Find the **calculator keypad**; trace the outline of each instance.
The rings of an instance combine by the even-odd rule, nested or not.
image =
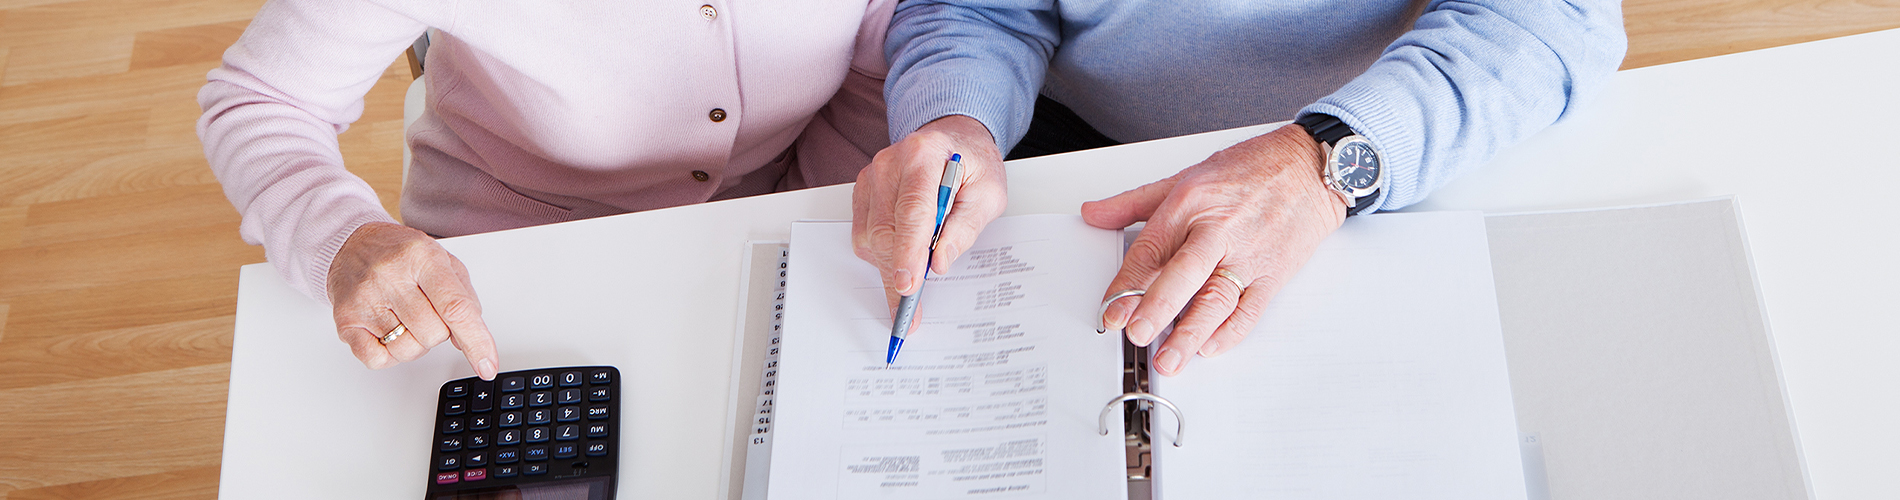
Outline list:
[[[470,493],[591,477],[612,477],[617,470],[617,439],[618,372],[611,367],[576,367],[519,371],[500,374],[493,383],[470,377],[443,384],[437,411],[428,499],[451,493]]]

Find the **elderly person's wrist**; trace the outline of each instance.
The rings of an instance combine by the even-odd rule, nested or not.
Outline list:
[[[994,135],[981,121],[967,115],[957,114],[951,114],[930,121],[911,134],[933,132],[949,134],[961,138],[965,143],[981,140],[996,143]]]
[[[1345,194],[1332,189],[1326,185],[1324,173],[1328,159],[1328,146],[1320,142],[1305,129],[1295,124],[1289,124],[1275,131],[1284,132],[1291,143],[1303,153],[1295,163],[1306,166],[1307,171],[1314,173],[1310,178],[1312,186],[1326,191],[1329,199],[1336,200],[1342,208],[1349,209],[1353,204]],[[1344,217],[1343,211],[1340,217]]]

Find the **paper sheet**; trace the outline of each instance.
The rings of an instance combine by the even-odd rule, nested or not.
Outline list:
[[[1515,422],[1482,216],[1476,212],[1372,215],[1347,221],[1264,310],[1262,321],[1238,347],[1214,359],[1195,357],[1179,377],[1150,376],[1151,389],[1181,407],[1187,419],[1185,446],[1170,447],[1175,421],[1165,410],[1154,413],[1156,497],[1168,500],[1222,498],[1328,499],[1524,499],[1525,494]]]
[[[1094,333],[1096,303],[1119,265],[1120,232],[1090,228],[1073,216],[1029,216],[996,220],[945,276],[930,276],[920,307],[921,326],[910,336],[895,366],[884,364],[891,320],[876,269],[854,256],[847,223],[798,223],[793,226],[785,331],[781,348],[769,491],[772,499],[841,498],[1122,498],[1126,495],[1121,432],[1097,434],[1098,410],[1122,391],[1120,338]],[[1117,411],[1110,429],[1122,428]]]

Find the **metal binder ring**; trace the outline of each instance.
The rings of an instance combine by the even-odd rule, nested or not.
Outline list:
[[[1145,392],[1129,392],[1121,395],[1107,404],[1098,416],[1098,426],[1100,430],[1100,434],[1105,436],[1109,434],[1107,419],[1111,412],[1118,410],[1121,403],[1133,400],[1142,400],[1165,407],[1175,414],[1177,428],[1172,445],[1176,447],[1182,447],[1185,424],[1184,415],[1176,406],[1164,398]]]
[[[1105,314],[1109,305],[1118,300],[1128,297],[1145,295],[1145,290],[1139,289],[1130,289],[1117,292],[1102,302],[1098,311],[1098,335],[1105,334],[1107,330]]]

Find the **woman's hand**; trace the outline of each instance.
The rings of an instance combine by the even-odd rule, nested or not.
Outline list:
[[[1162,375],[1177,375],[1194,352],[1210,358],[1236,346],[1253,328],[1270,299],[1307,261],[1321,241],[1342,223],[1346,210],[1343,196],[1324,186],[1318,172],[1323,160],[1320,146],[1300,126],[1289,125],[1225,149],[1171,177],[1100,201],[1084,203],[1081,211],[1088,224],[1104,228],[1122,228],[1146,219],[1147,225],[1131,245],[1120,270],[1103,298],[1122,290],[1145,289],[1146,295],[1118,300],[1108,308],[1103,321],[1111,328],[1124,328],[1130,342],[1145,346],[1186,307],[1169,338],[1155,355],[1154,365]]]
[[[425,233],[396,223],[374,222],[357,228],[334,257],[328,276],[328,290],[340,339],[349,345],[354,355],[370,369],[379,369],[418,358],[447,339],[466,356],[472,368],[483,380],[493,380],[499,365],[494,341],[481,317],[481,308],[464,265]],[[384,344],[382,339],[400,325],[407,331]]]
[[[853,193],[853,242],[856,255],[879,268],[889,307],[894,311],[900,296],[912,294],[922,282],[927,256],[934,262],[935,272],[945,272],[958,256],[972,245],[983,228],[1001,214],[1008,199],[1002,158],[988,129],[976,120],[964,115],[952,115],[932,121],[876,155],[871,164],[860,171]],[[962,155],[959,185],[949,214],[945,221],[933,255],[928,255],[935,222],[938,191],[946,163],[954,153]]]

